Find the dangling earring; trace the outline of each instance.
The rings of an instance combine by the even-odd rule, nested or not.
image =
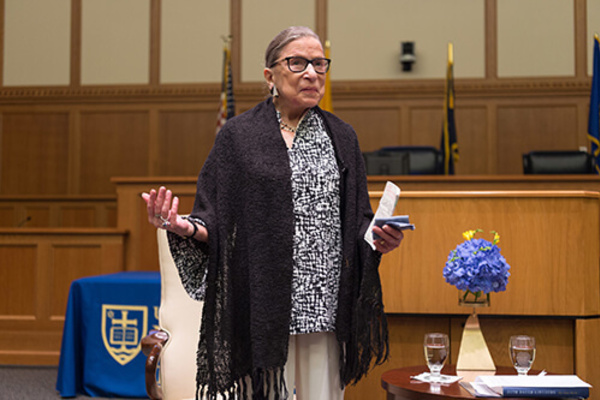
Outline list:
[[[271,88],[271,95],[274,97],[279,97],[279,94],[275,85],[274,84]]]

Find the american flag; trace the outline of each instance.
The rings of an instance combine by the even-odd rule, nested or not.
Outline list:
[[[233,87],[231,65],[231,54],[228,42],[224,48],[223,73],[220,101],[220,106],[217,118],[216,131],[216,135],[228,119],[232,118],[235,114],[235,105],[233,93]]]

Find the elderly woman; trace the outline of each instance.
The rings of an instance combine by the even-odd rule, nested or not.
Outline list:
[[[297,399],[342,399],[345,385],[356,382],[367,373],[372,361],[382,362],[388,355],[386,318],[383,309],[378,268],[381,256],[399,246],[404,234],[388,226],[373,228],[379,239],[374,242],[375,250],[362,239],[372,217],[362,156],[354,129],[339,119],[317,107],[324,94],[325,77],[332,61],[325,58],[320,38],[306,27],[291,27],[278,34],[267,47],[264,77],[272,96],[252,109],[228,121],[218,134],[213,148],[199,175],[195,204],[189,218],[178,215],[178,199],[164,188],[144,194],[150,223],[169,232],[170,247],[185,288],[193,298],[205,301],[200,332],[197,380],[199,397],[215,398],[220,395],[242,398],[285,398],[295,390]]]

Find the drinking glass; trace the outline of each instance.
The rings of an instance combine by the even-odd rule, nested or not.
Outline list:
[[[441,377],[440,372],[446,361],[449,351],[449,342],[447,334],[437,333],[426,333],[424,339],[424,352],[428,367],[430,371],[431,382],[441,382]]]
[[[519,375],[527,375],[527,374],[531,367],[535,358],[536,350],[535,338],[527,335],[510,336],[509,347],[509,352],[512,363]]]

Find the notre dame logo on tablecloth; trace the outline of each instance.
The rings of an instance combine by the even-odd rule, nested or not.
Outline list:
[[[101,326],[103,343],[108,352],[119,364],[124,365],[128,363],[138,355],[141,349],[141,339],[147,334],[148,322],[148,310],[146,306],[138,306],[118,305],[102,304],[102,322]]]

